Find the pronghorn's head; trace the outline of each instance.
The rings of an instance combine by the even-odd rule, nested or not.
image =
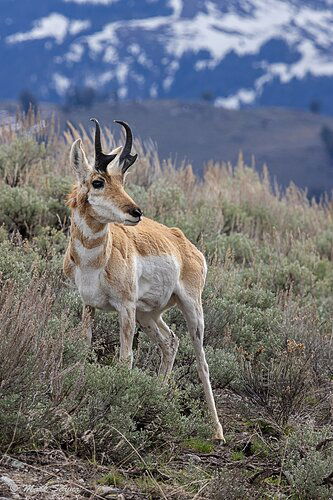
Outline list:
[[[89,164],[83,148],[81,139],[77,139],[71,147],[70,158],[71,165],[76,175],[78,182],[76,193],[79,198],[77,201],[80,206],[86,210],[89,216],[101,223],[112,223],[110,222],[122,223],[126,225],[135,225],[140,222],[142,214],[140,209],[128,194],[124,191],[124,181],[128,168],[137,160],[137,155],[131,155],[132,141],[132,135],[130,127],[125,122],[116,121],[125,128],[126,134],[126,142],[124,147],[119,147],[115,149],[108,154],[104,154],[101,147],[100,128],[98,121],[92,118],[96,125],[95,140],[95,162],[93,167]]]

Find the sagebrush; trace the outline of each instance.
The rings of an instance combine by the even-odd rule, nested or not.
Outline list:
[[[316,203],[293,185],[283,192],[271,184],[267,170],[260,173],[245,165],[241,156],[235,168],[228,164],[207,164],[202,178],[198,178],[187,163],[177,170],[169,160],[161,161],[152,144],[135,143],[140,160],[128,180],[128,189],[148,216],[168,225],[180,227],[189,239],[205,253],[209,267],[208,278],[204,294],[205,328],[205,346],[218,406],[229,443],[224,454],[224,464],[174,467],[171,462],[191,445],[194,454],[210,448],[195,443],[207,442],[210,427],[195,369],[194,356],[181,315],[175,309],[168,312],[168,320],[182,340],[170,385],[165,386],[155,377],[159,354],[139,330],[136,338],[135,369],[130,373],[117,364],[118,327],[114,316],[98,313],[95,326],[97,341],[94,352],[88,351],[80,334],[80,302],[76,291],[68,286],[60,270],[69,227],[69,214],[64,202],[72,182],[67,157],[71,141],[80,134],[88,151],[93,152],[90,132],[72,127],[64,136],[58,135],[54,126],[31,116],[18,118],[19,126],[0,129],[0,267],[1,279],[0,302],[0,448],[5,453],[32,448],[59,447],[71,453],[118,467],[142,466],[142,459],[150,471],[165,471],[156,475],[161,485],[142,483],[140,488],[158,497],[161,488],[172,498],[190,498],[200,491],[201,498],[260,498],[264,496],[289,495],[293,498],[330,498],[332,494],[332,413],[333,225],[333,205],[328,198]],[[110,130],[105,130],[104,139],[111,148],[115,142]],[[266,459],[268,470],[260,469]]]

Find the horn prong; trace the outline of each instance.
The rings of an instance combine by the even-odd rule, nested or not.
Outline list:
[[[101,140],[101,131],[99,122],[96,118],[92,118],[89,120],[95,123],[95,170],[102,172],[106,172],[107,166],[116,156],[116,154],[109,155],[105,155],[102,151]]]
[[[122,151],[120,158],[120,162],[124,163],[123,164],[122,167],[123,173],[134,163],[137,157],[137,155],[131,155],[131,152],[133,140],[132,132],[130,126],[125,122],[121,120],[114,120],[114,122],[119,124],[123,127],[124,127],[126,134],[126,138],[125,145]]]

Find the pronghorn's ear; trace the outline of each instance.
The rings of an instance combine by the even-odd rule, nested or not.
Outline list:
[[[82,146],[82,142],[79,137],[72,145],[70,153],[70,163],[73,170],[76,175],[79,182],[83,182],[87,178],[90,173],[92,173],[92,169],[89,164]]]
[[[122,170],[120,166],[120,155],[123,148],[122,146],[118,146],[109,153],[109,155],[116,155],[116,157],[108,164],[107,168],[107,172],[109,175],[113,174],[122,173]]]

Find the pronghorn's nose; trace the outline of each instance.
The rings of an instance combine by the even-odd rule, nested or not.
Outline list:
[[[140,218],[141,217],[143,213],[140,208],[136,207],[132,209],[129,212],[131,216]]]

